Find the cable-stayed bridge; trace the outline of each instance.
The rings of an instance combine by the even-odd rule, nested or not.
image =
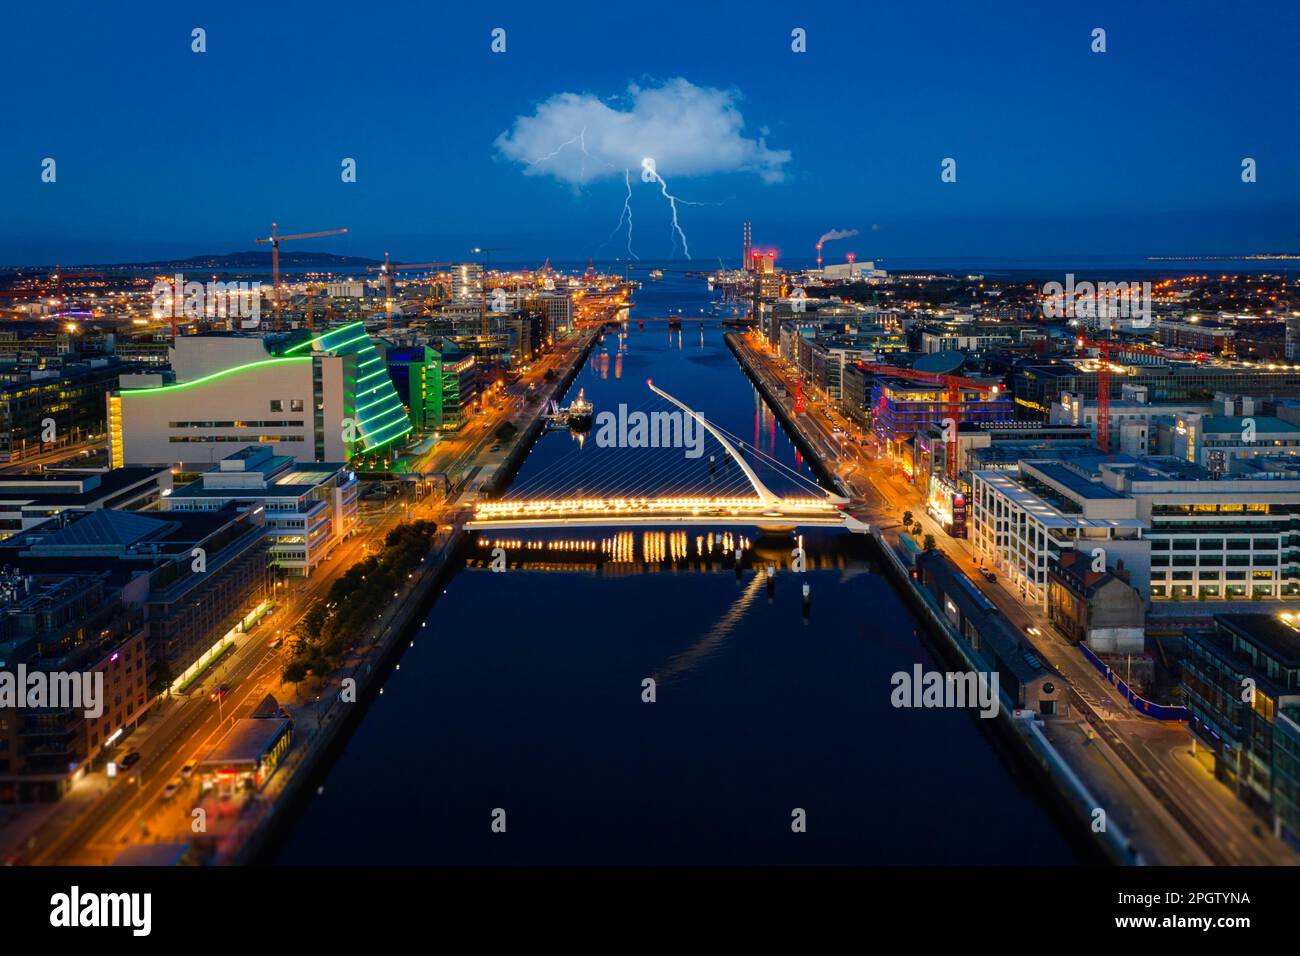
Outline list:
[[[866,527],[842,510],[848,499],[825,490],[817,482],[745,442],[648,381],[652,397],[636,409],[603,410],[595,419],[595,441],[586,441],[507,492],[501,499],[479,502],[467,527],[475,530],[650,525],[748,525],[770,530],[788,530],[808,526],[842,526],[861,531]],[[780,492],[768,486],[777,481],[784,487]]]

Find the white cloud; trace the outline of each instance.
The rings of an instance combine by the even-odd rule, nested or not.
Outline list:
[[[679,77],[656,87],[629,86],[625,110],[610,105],[593,94],[558,93],[541,103],[532,115],[517,117],[510,129],[498,136],[495,145],[502,156],[525,165],[525,175],[547,175],[576,187],[604,177],[623,176],[626,169],[636,175],[644,158],[652,158],[659,173],[668,178],[732,172],[752,172],[768,183],[782,181],[791,152],[767,148],[764,129],[756,139],[743,136],[744,123],[733,92],[697,86]]]

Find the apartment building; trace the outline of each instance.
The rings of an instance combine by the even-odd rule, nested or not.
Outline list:
[[[1216,778],[1232,788],[1237,797],[1270,822],[1275,834],[1300,848],[1300,631],[1300,619],[1290,614],[1247,614],[1215,615],[1213,628],[1188,632],[1181,673],[1194,751],[1206,762]]]
[[[156,690],[184,674],[261,608],[270,597],[272,577],[268,561],[264,510],[228,505],[219,511],[194,514],[128,512],[105,509],[84,513],[66,513],[0,542],[0,565],[25,575],[76,574],[108,572],[110,584],[119,591],[124,604],[144,611],[149,668]]]
[[[27,673],[91,675],[92,686],[102,680],[102,692],[93,709],[88,706],[0,707],[0,804],[26,804],[58,800],[86,771],[92,762],[136,725],[151,704],[142,612],[123,603],[107,572],[44,575],[0,574],[0,669],[12,674],[20,667]]]

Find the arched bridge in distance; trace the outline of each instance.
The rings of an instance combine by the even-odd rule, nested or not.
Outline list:
[[[849,499],[826,491],[806,476],[793,471],[759,449],[749,445],[648,381],[649,389],[693,420],[720,444],[726,476],[716,476],[717,464],[702,456],[694,460],[694,479],[698,486],[700,469],[709,469],[705,486],[674,490],[674,480],[691,479],[692,462],[673,455],[654,464],[621,462],[616,470],[630,471],[631,488],[626,492],[554,495],[550,490],[563,485],[585,482],[578,463],[548,465],[526,488],[510,490],[504,498],[479,502],[466,527],[471,530],[572,528],[632,526],[741,525],[770,530],[787,530],[815,526],[843,527],[860,532],[868,527],[843,510]],[[798,495],[778,495],[767,486],[737,445],[744,447],[757,460],[792,477],[802,490]],[[547,474],[559,468],[561,478]],[[733,461],[741,476],[730,468]]]

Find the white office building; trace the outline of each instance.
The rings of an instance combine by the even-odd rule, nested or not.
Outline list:
[[[170,351],[172,371],[120,376],[118,392],[107,399],[112,466],[162,465],[187,473],[209,469],[235,449],[251,444],[272,445],[278,454],[300,461],[344,461],[403,442],[412,429],[382,358],[360,321],[312,334],[304,330],[286,335],[204,334],[178,337]]]
[[[1216,476],[1231,471],[1233,461],[1276,456],[1280,454],[1296,455],[1300,450],[1300,425],[1273,416],[1257,415],[1221,415],[1193,414],[1179,418],[1171,434],[1171,454],[1180,459],[1203,466]]]
[[[1217,406],[1212,401],[1151,404],[1147,387],[1124,384],[1120,398],[1109,402],[1109,431],[1112,450],[1137,457],[1170,451],[1158,446],[1158,422],[1175,421],[1186,416],[1208,414]],[[1098,406],[1096,399],[1084,399],[1079,393],[1066,391],[1049,408],[1048,422],[1054,424],[1089,427],[1095,440],[1097,436]]]
[[[1016,471],[976,471],[971,474],[971,520],[970,539],[977,555],[1000,574],[1006,583],[1026,601],[1047,609],[1047,572],[1050,564],[1058,560],[1063,550],[1080,549],[1092,555],[1097,548],[1106,567],[1122,558],[1140,592],[1145,592],[1149,547],[1141,537],[1145,524],[1138,518],[1136,501],[1087,477],[1087,472],[1075,463],[1089,459],[1074,459],[1070,461],[1022,461]]]
[[[1024,461],[1017,472],[975,472],[973,476],[971,539],[976,551],[1020,587],[1027,600],[1046,606],[1042,574],[1064,547],[1101,548],[1108,568],[1120,557],[1132,574],[1132,585],[1155,601],[1275,600],[1300,597],[1300,467],[1288,457],[1254,459],[1238,463],[1235,471],[1216,477],[1202,467],[1172,457],[1116,458],[1089,457],[1063,462]]]
[[[327,295],[331,298],[364,298],[366,291],[366,285],[364,281],[357,279],[343,281],[329,282],[326,286]]]
[[[291,576],[306,576],[326,558],[335,545],[355,529],[357,521],[358,477],[343,463],[299,463],[287,456],[276,455],[270,446],[251,445],[222,459],[215,468],[162,499],[161,510],[177,512],[217,511],[232,502],[251,508],[263,507],[271,563]]]

